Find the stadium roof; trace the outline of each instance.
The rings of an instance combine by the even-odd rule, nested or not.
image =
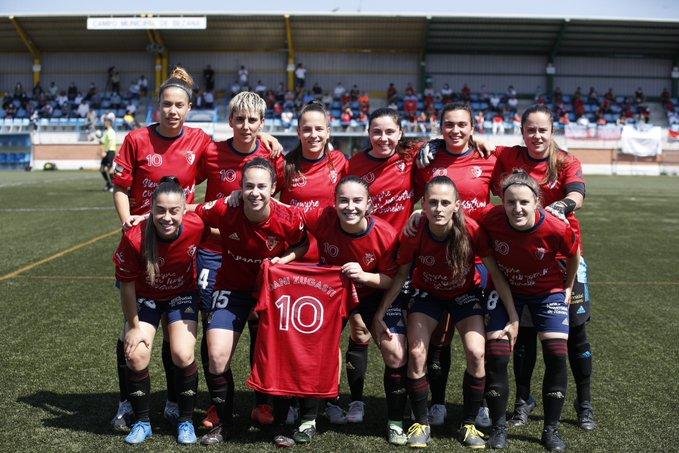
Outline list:
[[[371,1],[349,0],[319,0],[311,2],[291,2],[294,6],[284,10],[280,1],[263,0],[240,6],[229,6],[228,12],[220,3],[205,0],[148,2],[145,10],[139,11],[139,1],[120,0],[107,2],[25,0],[21,2],[0,2],[0,52],[27,52],[8,16],[14,16],[40,51],[115,51],[144,50],[150,41],[145,30],[86,30],[86,18],[91,16],[148,14],[151,8],[156,15],[207,15],[207,33],[203,30],[161,30],[162,39],[169,51],[286,51],[287,43],[284,14],[290,14],[295,51],[354,52],[498,53],[556,55],[641,56],[679,59],[679,2],[671,0],[628,1],[596,1],[574,0],[570,2],[502,1],[466,2],[453,10],[448,3],[434,2],[424,10],[411,0]]]

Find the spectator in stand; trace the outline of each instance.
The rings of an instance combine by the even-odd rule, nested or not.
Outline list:
[[[351,124],[353,117],[353,113],[351,109],[347,107],[343,111],[341,115],[341,123],[342,127],[346,130]]]
[[[44,91],[40,83],[40,81],[37,81],[33,88],[32,93],[34,98],[37,98],[41,96],[44,92]]]
[[[609,87],[608,91],[605,93],[604,98],[609,101],[611,102],[615,102],[615,96],[613,92],[612,88]]]
[[[123,123],[126,129],[128,130],[132,130],[136,129],[140,126],[136,119],[136,118],[133,111],[131,111],[128,107],[128,109],[123,117]]]
[[[511,111],[515,112],[517,111],[518,103],[518,98],[515,96],[511,96],[513,97],[509,97],[507,101],[507,104]]]
[[[258,79],[257,84],[255,87],[255,93],[257,93],[260,97],[264,98],[265,97],[265,93],[267,89],[266,85],[260,80],[259,81]]]
[[[575,91],[573,95],[573,98],[576,99],[581,99],[582,97],[581,87],[579,86],[578,86]]]
[[[241,88],[245,87],[248,83],[248,79],[249,73],[245,66],[241,65],[239,70],[238,71],[238,82]]]
[[[368,112],[370,107],[370,100],[368,95],[367,92],[363,91],[359,97],[358,100],[360,106],[360,110],[363,112]]]
[[[83,99],[79,104],[76,112],[79,118],[86,118],[89,112],[90,108],[89,103]]]
[[[481,100],[485,102],[489,102],[490,96],[488,92],[485,84],[482,84],[481,86],[480,99]]]
[[[119,93],[120,89],[120,74],[118,70],[114,65],[110,74],[110,81],[111,91],[115,93]]]
[[[671,105],[673,111],[674,109],[672,101],[670,92],[668,91],[666,87],[664,87],[662,91],[660,96],[661,102],[665,107],[667,110]]]
[[[49,86],[48,91],[49,94],[52,99],[56,98],[56,97],[59,92],[59,91],[58,87],[54,81],[52,81]]]
[[[506,93],[508,98],[513,98],[517,97],[517,92],[513,85],[509,85]]]
[[[294,110],[295,108],[295,94],[291,91],[286,91],[284,96],[284,100],[283,107],[286,110]]]
[[[112,108],[117,109],[121,108],[122,103],[122,99],[120,95],[117,91],[114,91],[111,96],[110,98],[111,106]]]
[[[563,101],[563,93],[560,87],[557,86],[554,91],[553,96],[555,102],[558,101]]]
[[[412,95],[408,95],[404,98],[404,102],[403,107],[407,121],[413,122],[417,111],[418,106],[418,102],[416,97],[413,93]]]
[[[422,133],[426,133],[429,125],[429,123],[427,115],[424,111],[420,111],[418,115],[415,118],[415,130]]]
[[[406,97],[411,96],[415,96],[416,94],[415,89],[413,88],[411,83],[408,83],[405,90],[405,95]]]
[[[600,108],[597,112],[596,117],[596,122],[597,126],[604,126],[608,123],[607,122],[603,113]]]
[[[589,119],[584,115],[580,116],[579,116],[577,120],[577,124],[584,127],[588,127],[590,123]]]
[[[78,93],[78,90],[74,82],[72,81],[69,86],[67,90],[67,97],[70,102],[73,102]]]
[[[592,85],[589,90],[587,102],[591,104],[595,104],[598,105],[599,103],[598,99],[598,95],[594,87]]]
[[[203,79],[206,91],[210,91],[214,90],[215,82],[215,72],[209,63],[203,71]]]
[[[450,103],[452,99],[453,95],[453,91],[449,84],[445,83],[442,88],[440,92],[442,99],[442,103],[445,104]],[[435,122],[438,120],[434,121]]]
[[[301,62],[299,63],[298,63],[294,72],[295,76],[295,85],[297,90],[300,90],[304,88],[306,79],[306,70]]]
[[[393,82],[391,83],[390,83],[387,89],[386,98],[388,103],[395,102],[397,98],[397,90]]]
[[[315,101],[315,96],[308,91],[303,91],[302,102],[303,105],[305,105],[311,102]]]
[[[346,93],[346,89],[344,87],[341,82],[338,82],[333,92],[333,99],[337,100],[341,100],[345,94]]]
[[[495,135],[500,134],[504,134],[505,132],[504,122],[504,118],[502,114],[500,112],[496,112],[492,120],[492,134]]]
[[[465,83],[462,88],[461,90],[461,94],[462,100],[466,102],[470,102],[471,100],[471,90],[467,84]]]
[[[485,121],[485,117],[483,111],[479,111],[475,116],[475,120],[477,127],[478,132],[482,134],[485,133],[485,127],[484,125]]]
[[[68,98],[66,97],[66,93],[62,90],[56,98],[56,103],[59,108],[63,108],[68,102]]]
[[[494,93],[493,92],[490,96],[489,101],[488,101],[493,110],[498,110],[500,102],[500,98],[498,94]]]
[[[134,82],[132,82],[129,87],[128,91],[131,98],[138,99],[140,95],[140,89],[138,83]]]
[[[141,96],[146,97],[148,94],[148,81],[146,77],[142,74],[139,78],[137,83],[139,87],[139,91]]]
[[[322,102],[327,109],[329,109],[331,104],[332,104],[333,98],[330,94],[329,92],[325,92],[321,99]]]
[[[286,91],[283,82],[279,82],[278,86],[276,90],[276,100],[280,102],[284,102],[284,95]]]
[[[96,86],[94,82],[91,82],[87,94],[86,94],[84,99],[88,101],[92,102],[97,94],[97,90]]]
[[[287,109],[281,113],[281,122],[286,131],[290,129],[292,124],[292,122],[294,115],[292,111],[293,110]]]
[[[350,98],[351,100],[351,102],[357,102],[360,92],[356,84],[354,84],[351,89],[349,93]]]
[[[203,94],[203,98],[206,110],[207,109],[214,109],[214,100],[215,102],[214,94],[212,90],[208,90]]]
[[[564,114],[560,115],[559,122],[564,127],[569,125],[570,124],[570,120],[569,116],[567,112],[563,112],[563,113]]]
[[[635,98],[637,103],[644,103],[646,100],[645,95],[641,87],[638,87],[634,94]]]
[[[319,84],[318,83],[314,83],[314,84],[311,91],[315,98],[315,99],[320,100],[321,100],[323,95],[323,91]]]
[[[230,88],[231,94],[232,97],[239,93],[241,90],[241,85],[240,85],[238,80],[236,78],[232,84]]]
[[[283,113],[283,107],[281,103],[277,101],[273,104],[273,108],[272,106],[274,117],[279,118],[280,118],[282,113]]]

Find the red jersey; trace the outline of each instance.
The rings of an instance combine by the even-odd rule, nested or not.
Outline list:
[[[256,157],[262,157],[272,161],[275,166],[275,162],[271,157],[271,151],[258,139],[256,149],[250,153],[241,153],[234,148],[231,139],[221,142],[213,143],[208,148],[205,155],[204,163],[199,179],[207,179],[207,184],[205,198],[206,202],[225,197],[235,190],[241,190],[242,170],[245,164]],[[213,234],[200,248],[211,251],[221,253],[221,240]]]
[[[180,135],[173,138],[162,137],[157,131],[155,124],[147,127],[134,130],[127,135],[115,159],[113,182],[116,186],[129,191],[130,212],[133,216],[147,213],[150,209],[151,197],[161,178],[165,176],[176,176],[184,190],[188,204],[192,203],[194,198],[199,169],[207,147],[212,143],[212,138],[200,129],[184,127]]]
[[[414,204],[414,185],[413,158],[404,158],[397,153],[387,158],[372,157],[367,150],[353,156],[349,161],[348,174],[358,176],[369,184],[372,207],[372,214],[385,220],[389,223],[398,231],[402,230],[413,210]]]
[[[351,234],[346,232],[341,228],[335,207],[327,207],[321,211],[317,210],[304,214],[304,220],[308,229],[318,241],[319,252],[320,256],[319,262],[323,264],[340,266],[348,262],[358,262],[365,272],[386,274],[392,278],[398,270],[395,260],[398,234],[386,221],[376,217],[368,217],[368,227],[365,232],[358,234]],[[361,300],[369,296],[378,294],[381,290],[363,285],[359,283],[354,283]]]
[[[228,206],[225,198],[205,203],[197,206],[195,211],[207,225],[220,230],[222,250],[222,264],[216,276],[215,290],[227,290],[245,292],[253,292],[260,265],[264,259],[279,256],[291,247],[302,242],[306,235],[301,213],[298,209],[279,203],[274,199],[270,200],[271,211],[268,219],[258,224],[250,222],[245,215],[243,205],[233,208]]]
[[[494,206],[486,209],[483,213],[480,223],[488,235],[488,239],[478,253],[482,256],[493,255],[499,267],[504,273],[513,292],[526,296],[537,296],[564,291],[565,275],[559,264],[558,256],[572,257],[577,253],[578,243],[572,228],[554,216],[548,215],[542,210],[537,210],[535,226],[525,231],[515,230],[509,223],[503,206]]]
[[[337,183],[348,173],[348,162],[343,153],[334,149],[333,151],[316,160],[301,159],[301,174],[294,177],[291,184],[287,183],[284,172],[285,161],[281,159],[277,165],[278,190],[280,190],[280,201],[293,206],[298,206],[306,212],[316,209],[321,209],[327,206],[334,206],[334,190]]]
[[[196,278],[195,255],[197,247],[210,231],[199,217],[193,213],[187,213],[183,218],[179,236],[171,241],[157,240],[157,251],[159,271],[152,286],[147,280],[144,231],[149,220],[145,220],[125,232],[113,257],[116,279],[123,282],[135,282],[135,290],[137,297],[161,300],[168,300],[196,289]]]
[[[554,202],[562,199],[570,192],[578,192],[585,196],[585,181],[583,177],[581,163],[575,156],[564,151],[559,150],[559,158],[563,159],[563,163],[558,172],[558,179],[550,183],[544,183],[548,170],[548,159],[534,159],[530,156],[527,148],[522,146],[497,147],[494,154],[497,155],[497,162],[492,175],[492,186],[494,194],[501,196],[501,184],[503,179],[511,173],[514,168],[522,168],[539,183],[542,194],[541,200],[542,206],[548,206]],[[569,222],[574,230],[581,243],[581,225],[572,212],[568,217]]]
[[[421,196],[424,192],[425,185],[435,176],[448,176],[456,185],[463,208],[466,214],[476,218],[477,211],[490,203],[491,190],[490,185],[491,177],[496,159],[493,154],[487,158],[480,157],[475,150],[469,150],[461,154],[453,154],[444,149],[437,153],[434,160],[428,167],[416,170],[415,176],[416,192]]]
[[[301,173],[294,177],[290,185],[286,180],[284,171],[285,160],[281,159],[277,167],[278,190],[280,190],[280,201],[287,204],[301,208],[305,212],[324,208],[328,206],[334,206],[335,186],[348,172],[348,162],[343,153],[336,149],[316,160],[301,158]],[[307,252],[303,259],[304,262],[317,263],[319,257],[317,244],[314,237],[310,236],[310,244]]]
[[[336,398],[339,393],[340,363],[339,351],[343,325],[350,312],[359,302],[350,279],[342,276],[338,267],[299,264],[271,265],[267,259],[262,265],[261,291],[255,310],[259,315],[259,328],[255,347],[252,371],[247,383],[252,389],[272,395],[326,398]]]
[[[412,272],[412,279],[414,287],[432,294],[436,298],[449,300],[470,291],[481,284],[481,276],[476,269],[475,258],[479,250],[487,241],[487,235],[471,217],[465,216],[466,226],[471,242],[473,252],[467,264],[467,271],[464,278],[453,281],[451,277],[446,252],[446,240],[439,240],[431,233],[427,218],[423,216],[420,221],[416,236],[411,238],[401,234],[397,263],[399,267],[414,262],[414,268]]]

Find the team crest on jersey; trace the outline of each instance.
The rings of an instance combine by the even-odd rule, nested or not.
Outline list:
[[[163,266],[165,262],[163,257],[158,257],[157,263],[159,268]]]
[[[362,178],[366,183],[370,184],[374,182],[375,178],[375,176],[373,172],[369,172],[362,177]]]
[[[193,164],[195,161],[195,154],[193,151],[189,150],[184,153],[184,155],[189,165],[193,165]]]
[[[123,253],[121,252],[116,252],[115,255],[116,259],[118,262],[119,263],[123,263],[125,262]]]
[[[330,179],[334,185],[335,184],[336,184],[338,180],[339,175],[337,171],[333,169],[334,170],[330,170],[329,175]]]
[[[302,187],[306,186],[307,182],[306,178],[303,174],[299,174],[292,178],[291,185],[291,187]]]
[[[121,165],[117,163],[115,165],[114,172],[115,176],[121,176],[124,172],[124,167]]]
[[[222,182],[226,181],[227,182],[234,182],[236,178],[237,174],[235,170],[231,169],[222,169],[224,170],[220,170],[220,178]]]
[[[401,173],[405,173],[406,169],[406,164],[403,160],[399,160],[396,164],[396,167]]]
[[[339,252],[339,248],[335,245],[325,242],[322,245],[324,253],[334,258],[338,256]]]
[[[266,241],[266,245],[269,251],[273,251],[273,250],[278,244],[278,238],[275,236],[268,236]]]
[[[538,258],[536,259],[542,260],[544,257],[546,253],[546,251],[543,247],[539,247],[536,249],[535,256]]]
[[[196,251],[196,247],[195,245],[191,245],[187,250],[188,255],[192,257],[194,256]]]
[[[496,240],[494,245],[495,251],[502,255],[507,255],[509,252],[509,246],[506,242],[498,241]]]
[[[432,266],[435,264],[435,260],[434,256],[433,256],[427,255],[429,256],[420,256],[419,258],[422,263],[428,266]]]
[[[482,174],[482,170],[481,167],[477,166],[472,166],[471,169],[471,173],[473,178],[480,178]]]
[[[205,210],[209,210],[210,209],[216,204],[217,200],[214,200],[207,202],[203,205]]]
[[[375,256],[373,253],[369,252],[367,252],[364,256],[364,263],[367,267],[368,266],[373,262],[375,261]]]
[[[432,173],[433,178],[434,177],[439,176],[447,176],[447,168],[435,168]]]

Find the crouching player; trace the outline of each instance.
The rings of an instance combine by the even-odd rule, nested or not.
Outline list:
[[[569,313],[568,306],[579,262],[579,249],[576,237],[570,226],[541,209],[539,205],[540,191],[538,183],[523,170],[517,169],[502,181],[501,188],[503,205],[485,209],[480,223],[490,238],[480,252],[482,256],[494,256],[510,286],[517,312],[528,309],[542,344],[545,373],[543,383],[544,425],[541,444],[549,451],[565,451],[566,445],[557,431],[567,389],[567,343],[569,328]],[[499,344],[494,358],[489,357],[488,369],[495,373],[495,383],[488,391],[502,395],[503,405],[490,403],[497,398],[488,398],[493,426],[491,437],[495,448],[506,447],[506,424],[505,415],[508,389],[506,368],[509,360],[509,351],[506,346],[503,355]],[[488,302],[489,320],[485,329],[490,332],[499,330],[507,323],[507,314],[502,304]],[[566,272],[565,276],[558,258],[559,253],[566,257]]]
[[[166,315],[172,360],[176,368],[175,381],[180,415],[177,440],[182,444],[196,443],[196,438],[192,418],[198,382],[197,368],[194,359],[197,313],[196,271],[194,264],[194,256],[197,247],[209,232],[199,217],[191,213],[185,215],[186,203],[184,192],[177,179],[164,177],[153,193],[150,217],[125,232],[113,258],[116,268],[116,277],[120,284],[123,311],[126,321],[124,340],[124,351],[127,362],[126,376],[130,402],[136,419],[125,441],[130,444],[140,444],[153,435],[149,419],[150,391],[149,365],[154,337],[162,315]]]

